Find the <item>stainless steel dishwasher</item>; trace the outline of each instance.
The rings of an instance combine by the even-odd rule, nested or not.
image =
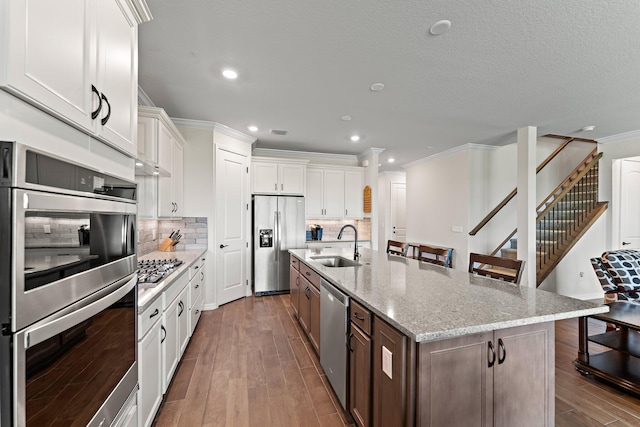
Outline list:
[[[348,317],[349,297],[338,290],[325,280],[321,278],[320,301],[320,362],[325,373],[344,409],[346,409],[347,389],[347,376],[348,356],[346,343],[347,337]]]

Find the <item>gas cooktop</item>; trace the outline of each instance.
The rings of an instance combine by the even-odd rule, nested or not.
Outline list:
[[[138,261],[138,283],[143,285],[148,284],[155,284],[161,281],[172,273],[178,267],[184,262],[177,259],[153,259],[151,260],[144,260]]]

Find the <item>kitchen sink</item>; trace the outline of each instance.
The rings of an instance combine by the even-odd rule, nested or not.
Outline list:
[[[353,260],[348,259],[340,256],[316,256],[311,258],[312,260],[321,264],[327,267],[353,267],[360,266],[363,265]]]

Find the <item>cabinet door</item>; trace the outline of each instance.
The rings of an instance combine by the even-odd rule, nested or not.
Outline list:
[[[494,366],[494,426],[530,426],[553,425],[555,397],[554,370],[554,322],[544,323],[495,331],[494,342],[496,346],[497,360]]]
[[[323,170],[319,169],[313,169],[307,168],[306,177],[306,191],[305,206],[306,218],[317,219],[323,217],[324,204],[323,199],[324,177]]]
[[[425,426],[462,425],[491,426],[493,417],[493,369],[488,365],[493,356],[487,344],[493,339],[493,332],[487,332],[450,339],[420,344],[418,360],[417,397],[417,425]]]
[[[360,219],[364,217],[363,204],[364,176],[363,172],[357,171],[345,171],[345,218],[352,219]]]
[[[343,170],[324,170],[324,186],[323,190],[324,208],[324,218],[329,219],[342,219],[344,216],[345,182],[345,174]]]
[[[95,28],[92,24],[95,3],[82,0],[32,0],[28,1],[14,0],[5,2],[2,7],[7,9],[7,16],[2,16],[4,32],[0,39],[3,45],[0,49],[0,83],[14,93],[80,127],[92,133],[96,130],[95,123],[91,118],[91,113],[98,104],[98,98],[91,90],[95,73],[95,45],[92,41]]]
[[[320,353],[320,292],[315,286],[311,285],[309,288],[309,293],[310,297],[309,302],[310,307],[309,334],[310,341],[313,346],[319,355]]]
[[[305,187],[305,166],[296,164],[280,164],[278,167],[278,172],[279,190],[280,194],[293,195],[304,195]]]
[[[349,386],[350,392],[349,405],[349,409],[352,415],[360,427],[369,427],[371,424],[370,420],[371,416],[371,352],[372,346],[371,339],[352,323],[350,323],[349,348],[350,352],[349,361]]]
[[[137,23],[130,13],[129,7],[121,0],[98,1],[97,26],[97,48],[98,56],[97,79],[97,89],[101,92],[102,108],[98,120],[100,121],[99,132],[100,136],[112,145],[124,151],[132,156],[136,155],[135,137],[137,118]]]
[[[164,333],[161,329],[161,323],[159,320],[138,343],[138,360],[143,362],[138,363],[139,375],[138,409],[139,421],[139,425],[143,427],[147,427],[151,425],[162,400],[163,391],[162,386],[162,348],[161,340]]]
[[[276,163],[258,162],[254,162],[252,165],[252,190],[254,194],[276,194],[279,192],[278,181],[278,166]]]
[[[373,401],[372,405],[374,426],[378,427],[395,426],[405,426],[405,407],[406,403],[405,384],[405,356],[406,338],[398,331],[374,316],[373,325]],[[450,422],[440,425],[455,425]]]
[[[178,297],[178,314],[177,312],[178,320],[178,336],[179,356],[181,356],[186,348],[190,338],[189,321],[190,315],[188,303],[188,297],[189,287],[187,286]]]
[[[290,304],[294,313],[297,318],[298,313],[300,290],[300,280],[298,270],[291,266],[290,269]]]
[[[137,123],[138,127],[137,142],[137,158],[153,164],[157,164],[157,157],[156,142],[158,138],[157,133],[158,126],[157,125],[157,120],[149,117],[139,117]]]
[[[301,275],[299,275],[300,290],[299,299],[299,304],[298,319],[303,329],[309,334],[310,316],[310,305],[311,293],[310,289],[313,287],[309,281]]]
[[[184,150],[182,145],[174,140],[172,151],[173,155],[172,156],[172,198],[175,205],[173,216],[174,218],[183,216],[184,212],[184,155]]]
[[[152,119],[156,122],[157,130],[157,141],[155,145],[157,145],[157,153],[154,159],[158,167],[171,174],[172,166],[172,161],[173,139],[170,129],[159,119]]]
[[[164,335],[162,341],[162,392],[165,393],[171,381],[179,360],[178,331],[178,298],[176,298],[163,313],[162,324]]]

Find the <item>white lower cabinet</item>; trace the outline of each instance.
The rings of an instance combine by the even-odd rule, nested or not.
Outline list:
[[[142,427],[150,426],[162,401],[163,390],[162,385],[162,355],[161,342],[163,333],[161,321],[162,299],[160,298],[139,316],[139,334],[140,338],[138,344],[138,371],[139,381],[138,404],[138,425]]]
[[[188,344],[190,336],[190,329],[189,327],[190,319],[188,302],[189,286],[186,286],[178,297],[178,312],[177,316],[178,326],[178,346],[179,350],[178,357],[180,358],[184,352]]]
[[[163,292],[138,318],[139,339],[138,344],[138,368],[139,384],[137,418],[137,425],[144,427],[152,425],[156,414],[162,402],[163,396],[167,391],[201,313],[203,305],[202,282],[205,277],[203,265],[205,257],[198,259],[178,277],[171,277],[172,282]]]

